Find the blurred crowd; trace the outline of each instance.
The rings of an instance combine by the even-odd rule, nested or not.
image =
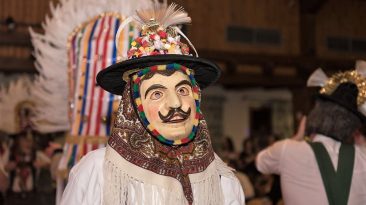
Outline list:
[[[281,194],[279,176],[273,175],[262,175],[257,169],[255,165],[255,157],[259,152],[279,139],[277,135],[263,134],[257,134],[259,135],[254,135],[243,140],[242,145],[242,152],[236,152],[232,138],[228,137],[224,138],[221,151],[220,156],[228,165],[236,170],[235,174],[239,180],[244,190],[247,205],[274,205],[281,204]]]
[[[255,160],[258,153],[282,138],[273,134],[258,134],[251,137],[245,138],[241,144],[242,148],[242,152],[237,152],[231,137],[224,138],[221,149],[220,156],[231,167],[235,169],[235,173],[243,188],[245,195],[247,205],[280,205],[284,204],[282,200],[280,177],[279,175],[264,175],[258,171],[255,164]],[[348,139],[348,143],[364,146],[366,150],[366,125],[364,125]],[[311,140],[311,136],[304,136],[304,124],[303,127],[299,126],[299,131],[290,139],[299,141],[304,140]]]
[[[55,178],[57,170],[57,166],[62,150],[61,146],[58,144],[53,142],[53,137],[50,135],[43,135],[30,131],[26,131],[14,135],[10,135],[1,134],[0,139],[0,204],[10,205],[36,204],[43,205],[55,204],[55,193],[56,187],[55,182]]]

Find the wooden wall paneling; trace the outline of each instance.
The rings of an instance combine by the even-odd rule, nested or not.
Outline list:
[[[36,70],[34,66],[34,61],[30,59],[14,58],[13,57],[9,58],[0,57],[0,59],[1,71],[5,73],[18,73],[23,72],[32,73],[36,73]]]
[[[238,43],[228,42],[227,50],[233,50],[241,52],[262,53],[287,54],[299,54],[298,37],[299,31],[298,24],[299,20],[298,3],[289,3],[289,1],[279,0],[280,1],[266,0],[262,1],[248,0],[232,0],[240,3],[232,3],[231,6],[235,6],[238,8],[231,8],[232,11],[236,13],[240,13],[240,19],[232,19],[226,23],[232,25],[248,27],[260,29],[275,29],[281,32],[282,40],[282,44],[278,46],[271,46],[254,44],[254,45]],[[233,16],[236,18],[236,15],[230,15]],[[240,6],[236,5],[240,4]]]
[[[366,26],[364,26],[364,19],[366,19],[366,1],[350,0],[349,1],[335,0],[326,2],[323,8],[319,13],[316,20],[316,36],[317,52],[319,57],[341,58],[354,59],[362,58],[365,59],[366,55],[365,53],[356,53],[333,51],[327,48],[327,36],[341,37],[358,38],[366,39]]]
[[[31,49],[26,47],[22,47],[8,46],[1,46],[0,49],[0,57],[12,57],[17,58],[30,59],[31,57]],[[0,69],[1,67],[3,65],[0,65]]]
[[[206,34],[209,40],[209,46],[208,48],[213,50],[217,50],[224,47],[226,43],[226,27],[228,19],[228,4],[226,1],[218,0],[212,0],[212,2],[208,6],[210,13],[208,13],[210,27],[209,28],[210,33]]]
[[[178,0],[177,3],[183,5],[193,19],[192,25],[188,26],[189,30],[189,35],[194,44],[197,48],[204,49],[208,49],[254,53],[295,54],[299,54],[299,33],[298,29],[299,19],[298,2],[291,3],[287,0],[265,0],[261,1],[253,0],[233,0],[229,1],[213,0],[187,1]],[[249,27],[254,28],[271,29],[275,29],[281,32],[282,38],[282,44],[278,46],[272,46],[254,45],[232,42],[227,42],[226,38],[226,30],[229,25]]]

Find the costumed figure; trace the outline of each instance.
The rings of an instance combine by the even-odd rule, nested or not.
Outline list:
[[[181,41],[181,36],[186,37],[176,25],[192,21],[184,10],[175,5],[156,4],[150,9],[138,10],[135,16],[127,18],[121,25],[116,37],[116,45],[119,50],[120,35],[130,23],[136,23],[141,29],[141,36],[134,39],[127,54],[127,60],[114,64],[98,73],[97,78],[98,85],[111,93],[122,96],[118,111],[107,147],[89,153],[71,170],[68,183],[60,204],[175,204],[179,205],[194,204],[218,204],[245,204],[244,197],[240,184],[230,168],[225,165],[214,152],[211,143],[207,126],[200,109],[200,102],[201,90],[218,80],[220,73],[218,66],[209,61],[190,54],[188,46]],[[187,38],[189,44],[194,48]]]
[[[308,86],[321,86],[320,93],[313,108],[307,118],[305,132],[308,137],[308,141],[288,139],[280,141],[259,153],[256,159],[256,164],[259,171],[266,174],[272,173],[279,174],[281,178],[282,191],[285,204],[308,205],[306,204],[353,205],[366,204],[366,147],[347,143],[365,121],[366,107],[366,70],[361,61],[357,61],[355,70],[336,73],[328,78],[321,69],[316,70],[308,80]]]
[[[34,200],[36,196],[37,184],[37,180],[39,179],[38,172],[42,167],[35,165],[42,160],[40,153],[36,151],[34,144],[35,130],[34,123],[35,107],[37,103],[37,99],[33,98],[31,91],[33,84],[32,79],[25,75],[20,75],[15,81],[11,81],[8,86],[1,87],[0,98],[0,112],[2,116],[0,120],[0,131],[13,136],[14,140],[14,143],[9,143],[10,140],[1,140],[0,157],[0,171],[2,175],[2,179],[1,184],[5,183],[6,186],[2,186],[2,191],[6,192],[6,198],[5,203],[12,204],[22,204],[26,203],[30,200]]]

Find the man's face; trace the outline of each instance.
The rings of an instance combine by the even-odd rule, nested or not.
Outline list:
[[[157,73],[151,79],[143,80],[140,86],[140,90],[141,102],[147,119],[154,128],[165,138],[171,140],[176,140],[186,138],[191,132],[194,124],[194,120],[196,113],[196,106],[192,91],[192,86],[188,76],[180,72],[176,72],[169,76],[165,76]]]

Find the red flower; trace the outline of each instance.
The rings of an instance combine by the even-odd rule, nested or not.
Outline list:
[[[136,49],[130,49],[127,53],[127,54],[129,57],[134,55],[134,54],[136,51]]]
[[[167,33],[161,30],[157,32],[159,33],[157,34],[161,37],[160,38],[166,39],[167,37]]]
[[[155,38],[155,34],[152,34],[148,37],[152,40],[156,39]]]
[[[149,54],[151,55],[159,55],[160,53],[158,51],[154,51]]]
[[[142,43],[142,37],[137,37],[135,40],[137,43],[141,45]]]
[[[149,42],[147,41],[143,41],[142,46],[144,47],[148,47],[149,46]]]

